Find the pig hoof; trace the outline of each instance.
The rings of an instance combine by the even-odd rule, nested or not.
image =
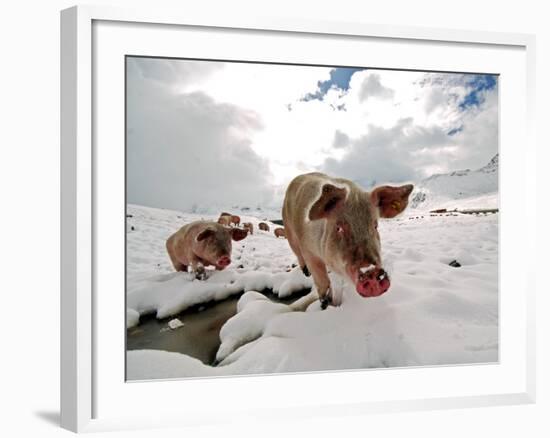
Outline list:
[[[320,299],[321,310],[325,310],[332,301],[330,296],[326,296]]]
[[[302,268],[302,270],[303,274],[307,277],[311,276],[311,274],[307,266],[305,264]]]

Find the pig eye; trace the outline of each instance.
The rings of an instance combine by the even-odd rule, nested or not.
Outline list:
[[[336,227],[336,232],[340,234],[344,234],[344,228],[342,224],[337,224]]]

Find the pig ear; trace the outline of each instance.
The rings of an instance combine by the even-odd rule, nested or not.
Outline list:
[[[376,207],[378,208],[380,217],[385,218],[393,218],[404,210],[408,204],[408,198],[414,187],[411,183],[400,187],[382,186],[375,189],[370,193],[371,200]]]
[[[325,184],[322,188],[320,196],[310,209],[309,214],[309,220],[315,220],[327,217],[342,206],[346,198],[347,193],[346,189],[337,187],[331,184]]]
[[[242,240],[247,237],[248,233],[249,232],[245,229],[233,228],[230,231],[231,236],[233,240],[238,241]]]
[[[196,240],[200,242],[201,241],[215,234],[215,231],[210,228],[207,228],[201,232],[197,235]]]

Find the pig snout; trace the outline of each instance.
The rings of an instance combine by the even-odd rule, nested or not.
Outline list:
[[[221,256],[217,261],[217,266],[223,269],[224,268],[228,266],[231,262],[231,260],[229,256]]]
[[[381,295],[389,289],[390,285],[390,280],[388,274],[381,267],[370,265],[371,266],[360,268],[359,270],[356,283],[356,290],[362,297],[376,297]]]

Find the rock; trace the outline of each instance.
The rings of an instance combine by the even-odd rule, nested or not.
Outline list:
[[[169,328],[173,330],[177,329],[183,326],[184,324],[177,318],[170,320],[168,323]]]
[[[456,260],[454,260],[449,263],[449,266],[456,267],[461,267],[461,264]]]

